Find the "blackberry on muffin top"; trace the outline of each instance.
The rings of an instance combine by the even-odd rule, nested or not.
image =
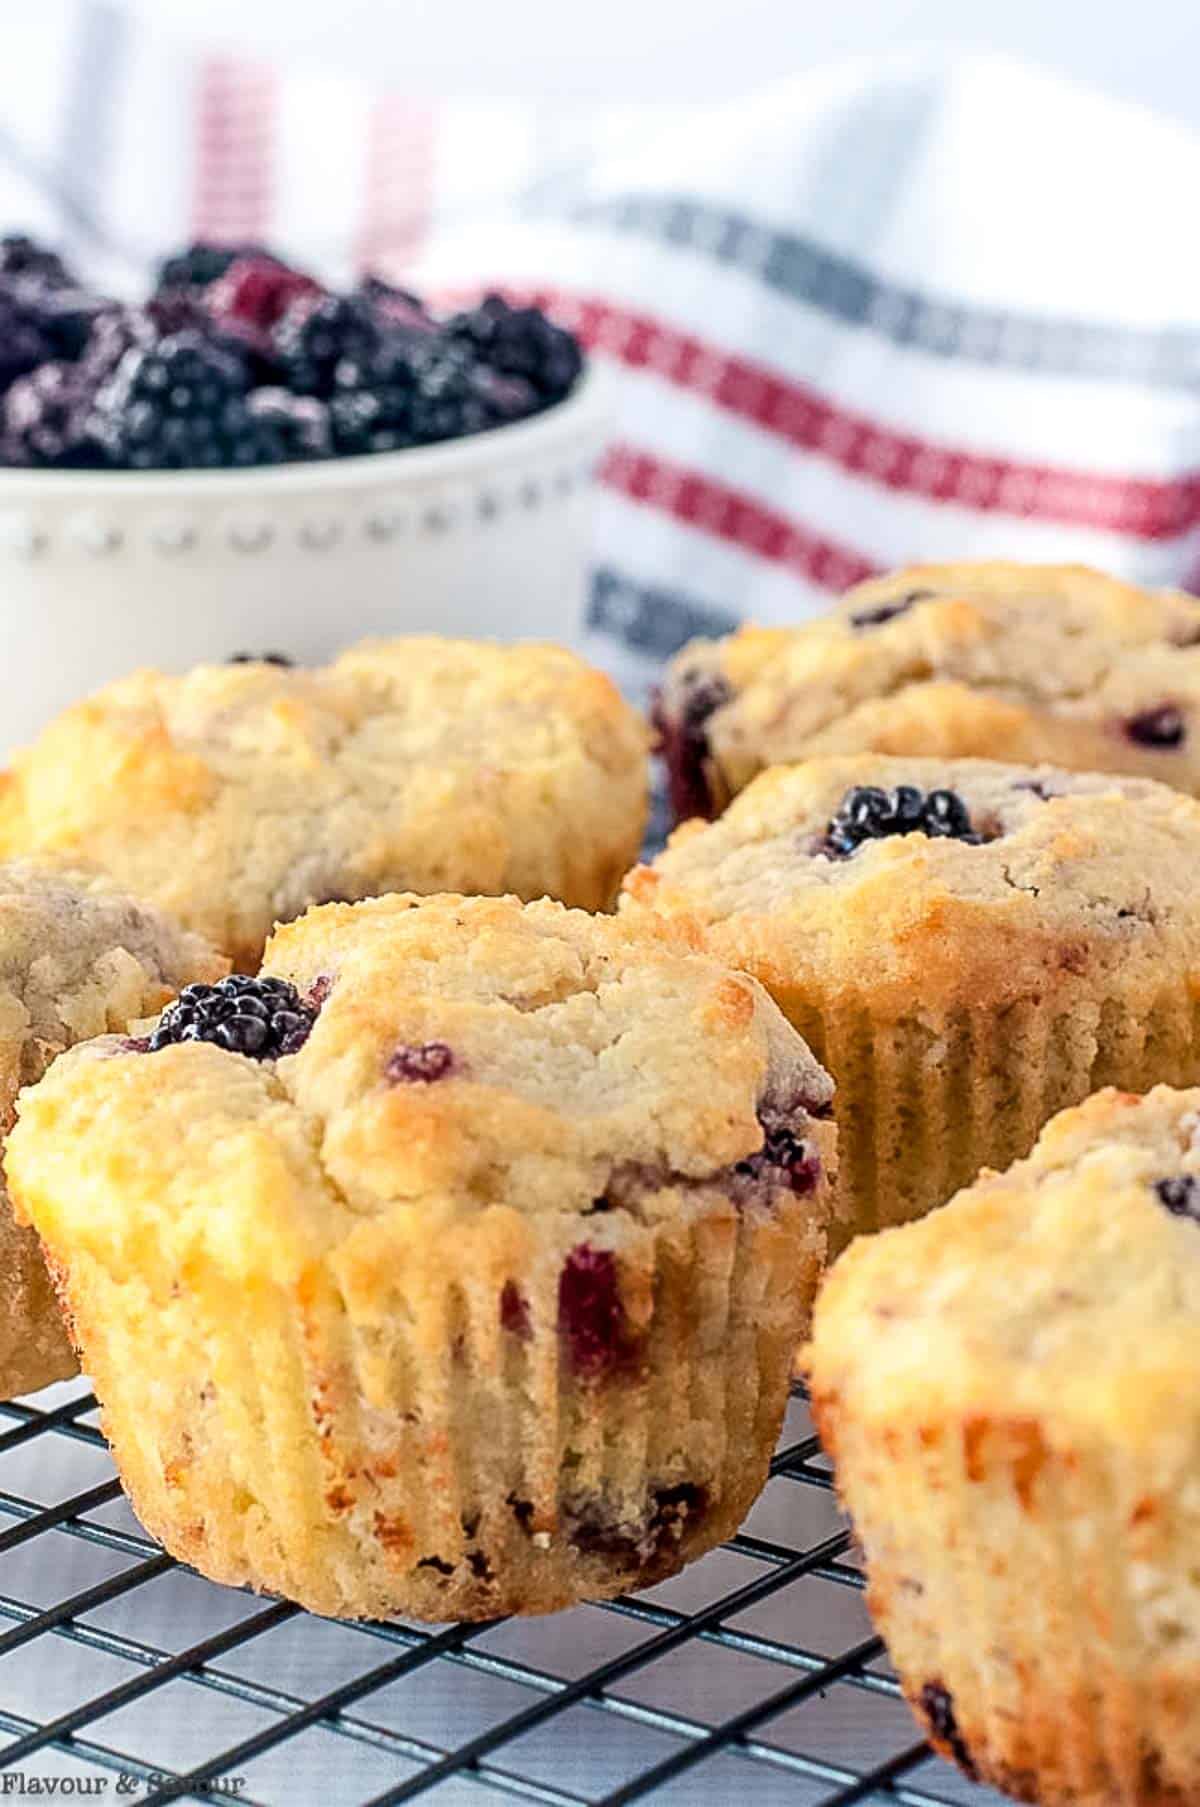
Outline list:
[[[647,911],[670,923],[694,945],[759,977],[836,1079],[844,1227],[862,1230],[920,1215],[971,1180],[983,1164],[1002,1165],[1027,1153],[1046,1118],[1107,1082],[1129,1087],[1200,1081],[1200,802],[1146,780],[968,760],[951,762],[861,755],[773,768],[754,781],[715,824],[692,821],[675,832],[662,856],[627,877],[622,909],[635,920]]]
[[[825,1249],[834,1136],[830,1080],[755,981],[680,949],[666,932],[542,904],[450,896],[319,907],[272,938],[263,974],[186,994],[141,1041],[96,1041],[24,1094],[9,1157],[15,1197],[44,1240],[73,1310],[123,1479],[144,1522],[174,1552],[214,1578],[277,1590],[323,1613],[473,1618],[554,1608],[662,1579],[733,1531],[764,1481]]]
[[[1200,1595],[1195,1556],[1200,1530],[1200,1412],[1194,1383],[1200,1347],[1200,1091],[1157,1088],[1145,1097],[1108,1090],[1053,1119],[1029,1158],[1002,1175],[990,1174],[924,1222],[860,1241],[836,1265],[819,1302],[808,1361],[816,1417],[867,1557],[871,1606],[911,1703],[939,1750],[973,1776],[1050,1807],[1087,1802],[1127,1807],[1200,1798]]]
[[[1082,567],[989,562],[912,567],[857,587],[829,617],[792,628],[746,628],[724,640],[693,642],[674,657],[657,703],[657,724],[676,816],[715,815],[766,766],[817,756],[861,752],[953,758],[985,757],[1145,776],[1200,793],[1200,602],[1179,592],[1150,592]]]
[[[136,900],[99,875],[40,860],[0,861],[0,1142],[13,1125],[17,1089],[38,1079],[62,1051],[89,1037],[126,1028],[133,1021],[153,1014],[184,982],[217,980],[227,964],[196,936],[185,933],[159,911]],[[4,1183],[0,1178],[0,1397],[9,1398],[74,1374],[77,1365],[34,1233],[14,1224]]]
[[[550,895],[580,907],[605,908],[639,846],[646,814],[645,731],[608,679],[562,648],[416,638],[363,643],[319,670],[242,660],[176,677],[146,670],[110,686],[58,717],[0,780],[0,853],[51,851],[94,862],[222,947],[240,969],[253,970],[274,923],[295,917],[310,904],[402,890]]]

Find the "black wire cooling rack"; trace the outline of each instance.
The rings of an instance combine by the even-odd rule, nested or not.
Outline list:
[[[541,1619],[436,1629],[403,1622],[357,1626],[317,1619],[292,1606],[209,1584],[177,1564],[143,1533],[124,1501],[84,1382],[0,1407],[0,1735],[0,1796],[278,1804],[282,1807],[378,1807],[414,1799],[481,1807],[515,1800],[553,1804],[685,1801],[692,1807],[752,1798],[756,1807],[846,1807],[859,1800],[978,1807],[1000,1798],[967,1783],[922,1745],[864,1609],[861,1578],[802,1396],[794,1397],[769,1484],[740,1535],[674,1580],[644,1594]]]

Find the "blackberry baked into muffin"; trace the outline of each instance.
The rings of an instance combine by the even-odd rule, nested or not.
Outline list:
[[[130,898],[106,879],[39,861],[0,862],[0,1141],[12,1127],[18,1088],[39,1078],[58,1054],[81,1039],[124,1028],[134,1020],[153,1014],[186,982],[217,979],[227,965],[197,937],[184,932],[155,909]],[[7,1399],[75,1374],[76,1363],[34,1232],[16,1225],[0,1178],[0,1397]]]
[[[635,917],[649,911],[674,924],[691,943],[759,978],[836,1080],[840,1195],[843,1228],[853,1233],[912,1218],[943,1202],[987,1164],[1000,1166],[1026,1154],[1047,1118],[1108,1082],[1133,1090],[1200,1081],[1200,802],[1148,781],[975,761],[944,762],[863,755],[774,768],[757,778],[717,823],[681,826],[655,863],[629,874],[624,911]]]
[[[815,1414],[868,1560],[871,1605],[910,1701],[939,1750],[970,1774],[1050,1807],[1146,1807],[1200,1800],[1200,1495],[1200,1410],[1194,1378],[1200,1365],[1200,1090],[1157,1089],[1144,1098],[1109,1090],[1053,1120],[1030,1158],[1001,1176],[989,1175],[925,1222],[861,1241],[837,1264],[819,1301],[809,1358]]]
[[[818,756],[866,751],[951,758],[976,756],[1147,776],[1193,793],[1200,792],[1200,602],[1181,593],[1145,591],[1083,567],[989,562],[912,567],[855,588],[832,615],[792,629],[746,628],[722,641],[693,641],[671,661],[657,706],[657,722],[676,816],[715,815],[764,767]]]
[[[221,946],[240,968],[254,969],[274,923],[296,917],[312,902],[347,901],[389,891],[548,894],[584,908],[605,909],[639,847],[646,814],[645,730],[609,680],[564,649],[543,645],[509,646],[419,637],[360,644],[323,669],[296,669],[264,660],[201,667],[180,678],[143,670],[64,712],[0,781],[0,853],[50,850],[93,862]]]
[[[24,1098],[9,1152],[14,1195],[45,1241],[65,1293],[123,1479],[148,1529],[208,1576],[280,1592],[321,1613],[461,1618],[547,1610],[660,1580],[734,1531],[764,1481],[826,1246],[831,1082],[755,982],[679,950],[663,932],[634,936],[616,920],[513,899],[394,898],[316,909],[272,938],[262,976],[183,996],[139,1047],[103,1038],[62,1061]]]

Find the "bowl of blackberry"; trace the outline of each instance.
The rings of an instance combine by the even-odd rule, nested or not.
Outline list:
[[[573,337],[536,308],[510,306],[496,294],[458,312],[439,312],[417,295],[371,274],[337,290],[264,246],[195,243],[164,259],[138,300],[100,294],[52,248],[16,232],[0,239],[0,545],[6,649],[23,682],[6,708],[5,753],[73,698],[141,664],[173,669],[265,650],[301,662],[322,661],[353,636],[428,631],[569,640],[579,628],[588,548],[590,480],[609,419],[602,386]]]

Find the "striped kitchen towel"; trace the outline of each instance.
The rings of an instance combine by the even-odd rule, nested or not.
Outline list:
[[[1200,576],[1200,240],[1179,225],[1200,182],[1200,140],[1178,127],[1003,61],[934,54],[836,66],[719,108],[629,108],[419,103],[326,73],[269,67],[187,49],[103,0],[45,0],[11,48],[0,84],[0,217],[63,236],[82,259],[120,281],[186,234],[267,239],[335,276],[366,264],[450,298],[491,286],[546,302],[617,372],[618,430],[603,467],[590,610],[591,647],[633,685],[685,638],[747,617],[783,622],[818,610],[847,583],[910,558],[980,556],[1086,560],[1149,583],[1186,583]]]

